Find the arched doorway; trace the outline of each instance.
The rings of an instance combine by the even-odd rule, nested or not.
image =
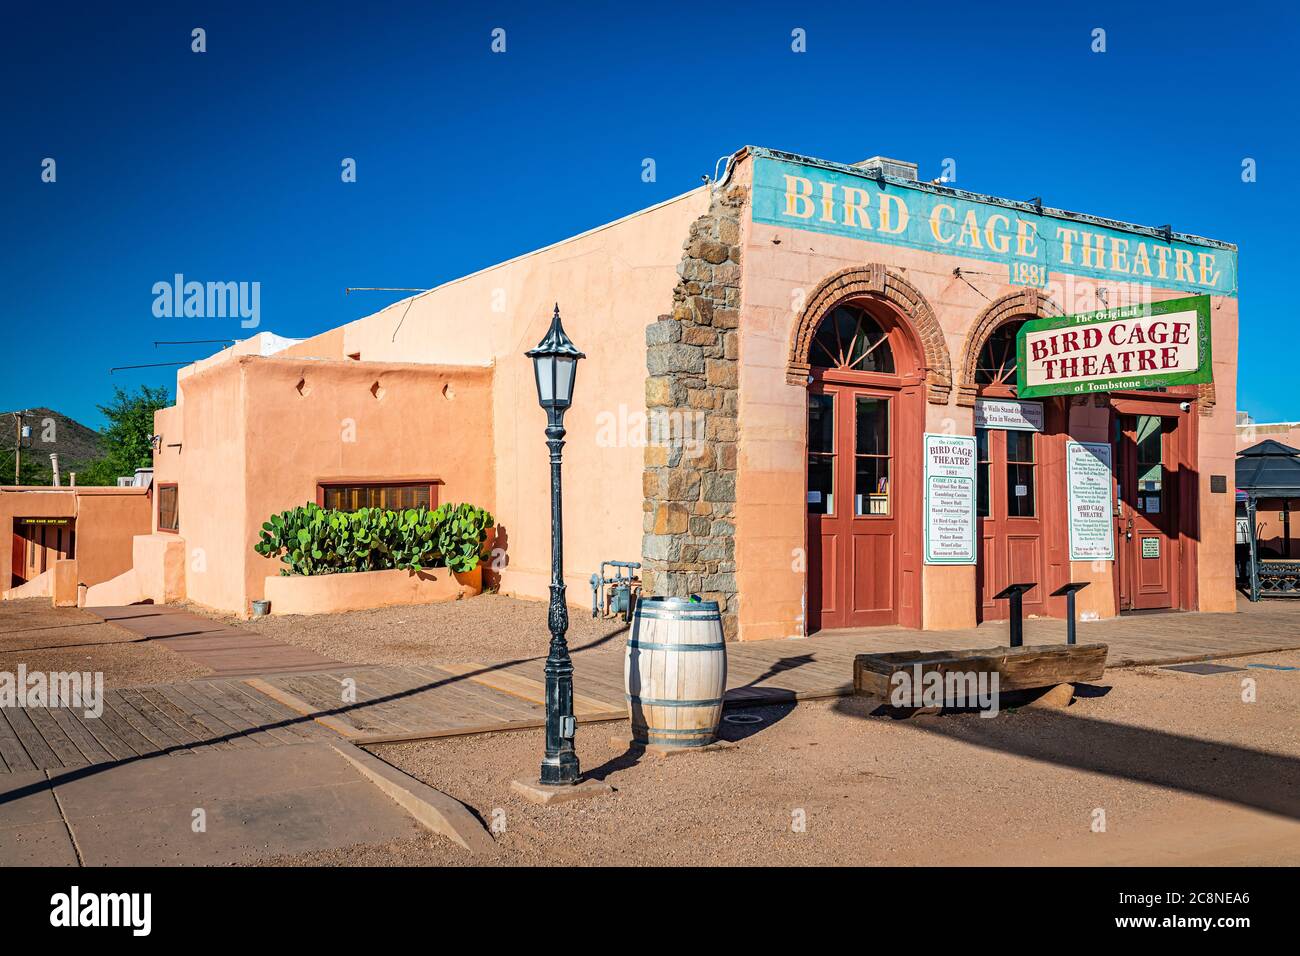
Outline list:
[[[972,373],[975,396],[975,426],[977,457],[977,539],[976,608],[978,620],[1004,620],[1009,614],[1009,602],[993,598],[1010,584],[1031,582],[1037,585],[1023,596],[1023,610],[1026,615],[1049,615],[1054,576],[1049,573],[1049,553],[1060,530],[1049,525],[1047,515],[1063,513],[1052,436],[1064,433],[1067,410],[1061,398],[1022,403],[1016,398],[1017,335],[1027,316],[1010,317],[991,331],[981,346]]]
[[[812,330],[806,354],[808,382],[807,538],[808,542],[808,630],[919,622],[917,549],[924,370],[922,352],[914,332],[893,308],[871,297],[849,297],[828,308]]]

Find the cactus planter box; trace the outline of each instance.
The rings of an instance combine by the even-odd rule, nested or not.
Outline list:
[[[482,564],[472,571],[458,573],[443,567],[418,571],[396,570],[319,575],[268,576],[265,580],[265,598],[271,602],[271,615],[332,613],[390,606],[431,604],[458,600],[481,593]]]

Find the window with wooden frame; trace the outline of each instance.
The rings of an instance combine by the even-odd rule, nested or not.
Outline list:
[[[1007,517],[1034,517],[1036,513],[1036,433],[1023,431],[1006,431],[1007,485]]]
[[[855,516],[886,516],[890,514],[889,486],[891,457],[890,446],[889,400],[883,397],[855,395]]]
[[[365,508],[377,508],[395,511],[421,507],[436,508],[438,504],[437,481],[432,479],[417,481],[370,481],[318,482],[317,502],[322,508],[350,512]]]
[[[977,516],[987,518],[990,514],[990,492],[989,488],[991,459],[990,453],[989,430],[985,428],[975,429],[977,448]]]
[[[831,515],[835,514],[835,436],[834,432],[835,412],[835,394],[808,394],[808,476],[807,513]]]
[[[168,532],[179,533],[178,485],[174,483],[157,484],[158,520],[158,530]]]

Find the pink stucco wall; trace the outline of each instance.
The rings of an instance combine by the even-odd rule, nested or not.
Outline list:
[[[164,439],[155,459],[155,482],[177,482],[180,534],[156,533],[183,542],[185,592],[190,601],[246,615],[250,601],[262,598],[265,576],[278,573],[280,565],[253,552],[261,525],[271,514],[317,499],[317,482],[333,479],[440,479],[440,501],[467,501],[493,510],[495,501],[492,452],[492,369],[377,362],[336,361],[239,355],[179,379],[178,405],[158,412],[154,426]]]
[[[566,418],[567,437],[564,451],[566,580],[569,601],[578,607],[589,602],[588,578],[604,559],[639,560],[641,551],[643,454],[632,417],[645,414],[645,327],[671,308],[681,250],[691,222],[708,207],[708,190],[697,190],[633,216],[454,281],[290,348],[291,355],[360,356],[362,360],[406,360],[492,366],[495,375],[492,401],[495,510],[508,543],[508,564],[500,577],[503,592],[544,598],[550,575],[549,463],[544,437],[545,415],[538,405],[531,362],[522,354],[542,339],[558,301],[567,333],[588,358],[578,365],[574,404]]]
[[[131,568],[132,536],[149,531],[151,500],[148,489],[85,486],[53,488],[16,486],[0,488],[0,532],[5,536],[0,550],[0,583],[6,589],[11,581],[12,567],[14,519],[25,517],[71,517],[76,519],[76,539],[75,550],[80,581],[89,585],[103,582]]]
[[[671,309],[683,244],[692,223],[709,208],[710,192],[703,188],[609,225],[443,285],[265,357],[251,345],[233,349],[178,374],[178,404],[155,419],[164,442],[155,462],[157,482],[178,481],[189,598],[244,613],[276,566],[252,554],[257,529],[269,513],[312,499],[322,478],[442,478],[442,500],[468,500],[494,511],[507,559],[499,581],[505,592],[543,598],[550,577],[549,488],[543,414],[537,405],[531,365],[523,353],[543,336],[557,301],[568,333],[589,358],[580,365],[565,450],[566,576],[571,604],[586,603],[586,578],[603,559],[638,559],[641,553],[644,461],[636,419],[645,413],[645,327]],[[956,374],[972,324],[993,299],[1023,287],[1009,285],[987,262],[753,222],[743,217],[736,560],[743,639],[803,634],[807,580],[794,556],[805,547],[806,389],[786,382],[793,325],[816,285],[838,270],[877,261],[918,289],[933,309]],[[1232,609],[1232,496],[1209,493],[1211,474],[1232,474],[1236,388],[1237,300],[1214,298],[1213,325],[1217,402],[1210,415],[1198,415],[1200,501],[1198,591],[1201,610]],[[923,566],[915,583],[927,629],[973,625],[975,568]],[[1111,567],[1074,564],[1070,577],[1095,583],[1079,598],[1081,611],[1115,614]],[[1065,313],[1099,309],[1096,280],[1052,274],[1054,302]],[[924,404],[924,430],[972,435],[973,409],[958,405],[955,387],[946,405]],[[1107,440],[1106,410],[1082,406],[1071,409],[1068,432],[1080,440]],[[1107,279],[1110,304],[1122,303],[1130,288]],[[733,182],[749,184],[749,159],[740,159]],[[1187,294],[1156,289],[1157,300]]]
[[[879,262],[923,293],[940,323],[956,377],[971,324],[993,300],[1022,288],[991,272],[987,262],[750,221],[744,232],[740,360],[740,436],[737,517],[737,578],[742,638],[792,637],[803,633],[807,575],[792,557],[805,547],[805,516],[802,502],[806,479],[805,449],[807,389],[786,382],[794,324],[818,284],[841,269]],[[1210,474],[1233,475],[1237,331],[1237,299],[1214,297],[1212,305],[1213,346],[1217,401],[1212,414],[1199,416],[1201,528],[1199,576],[1200,610],[1225,611],[1235,608],[1232,575],[1232,496],[1210,494]],[[922,567],[922,625],[929,630],[975,625],[974,567]],[[1111,564],[1073,563],[1071,579],[1095,582],[1079,598],[1080,613],[1115,614]],[[1062,313],[1092,311],[1104,307],[1096,297],[1097,280],[1052,273]],[[957,405],[955,387],[946,406],[925,403],[926,431],[973,435],[973,409]],[[1077,408],[1070,425],[1071,438],[1090,441],[1109,441],[1104,409],[1096,422]],[[1137,293],[1106,279],[1111,304]],[[1185,292],[1155,289],[1154,300],[1187,296]],[[747,163],[741,163],[736,180],[747,181]],[[964,279],[953,274],[958,267],[968,272]]]

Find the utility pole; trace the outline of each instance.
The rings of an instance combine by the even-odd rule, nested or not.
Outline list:
[[[23,411],[15,412],[16,426],[15,449],[15,461],[14,484],[19,486],[20,482],[21,450]]]

